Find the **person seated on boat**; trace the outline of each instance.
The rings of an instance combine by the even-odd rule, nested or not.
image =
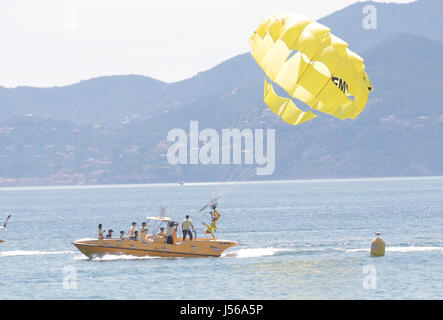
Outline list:
[[[125,235],[125,232],[124,231],[120,231],[120,240],[126,240],[127,239]]]
[[[215,237],[214,232],[216,231],[216,227],[215,223],[211,222],[211,224],[207,225],[209,224],[203,223],[207,228],[205,231],[206,234],[211,234],[213,240],[215,240]]]
[[[135,237],[136,227],[137,223],[136,225],[136,222],[133,222],[131,227],[128,232],[128,237],[131,238]]]
[[[189,215],[186,215],[186,217],[182,222],[183,241],[185,241],[187,235],[189,235],[190,240],[192,241],[193,239],[193,232],[195,232],[195,229],[193,225]],[[192,233],[191,230],[191,228],[192,229]]]
[[[162,227],[161,226],[160,231],[161,232],[157,233],[156,238],[161,238],[166,236],[165,230],[166,229]]]
[[[146,222],[143,222],[140,228],[139,235],[139,240],[144,241],[146,237],[148,232],[148,228],[146,226]]]
[[[136,231],[135,230],[134,235],[133,237],[129,237],[130,240],[138,240],[138,231]]]
[[[174,244],[174,234],[177,230],[176,231],[177,223],[171,221],[171,222],[168,223],[168,228],[166,234],[166,243],[169,244]]]
[[[99,224],[98,227],[98,238],[99,240],[104,239],[104,230],[102,230],[102,224]]]
[[[113,231],[114,230],[110,229],[108,231],[108,235],[107,233],[106,238],[112,238]]]

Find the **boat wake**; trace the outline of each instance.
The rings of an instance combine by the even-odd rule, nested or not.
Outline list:
[[[254,248],[240,249],[236,251],[224,252],[221,257],[240,258],[262,257],[263,256],[271,256],[288,253],[295,252],[297,250],[281,248],[275,248],[269,247],[267,248]]]
[[[0,252],[0,257],[4,257],[23,256],[32,256],[51,255],[72,254],[74,254],[77,252],[72,251],[32,251],[18,250],[16,251],[6,251]]]
[[[99,256],[91,258],[86,257],[86,256],[82,254],[75,257],[74,256],[74,260],[82,260],[103,261],[108,261],[129,260],[144,260],[157,259],[161,257],[144,256],[142,257],[130,255],[112,255],[108,254],[103,256]]]
[[[370,248],[359,248],[347,249],[342,247],[304,248],[299,248],[295,249],[289,248],[281,248],[268,247],[264,248],[249,248],[239,249],[235,251],[230,251],[223,253],[221,257],[230,258],[249,258],[270,256],[294,254],[310,254],[330,252],[336,251],[347,252],[365,252],[369,253]],[[443,252],[443,247],[433,246],[394,246],[390,247],[386,247],[386,252],[426,252],[430,251]]]
[[[415,247],[417,246],[411,246],[407,247],[386,247],[386,251],[399,252],[412,252],[431,251],[438,251],[443,252],[443,247],[431,246]]]
[[[392,247],[386,246],[386,252],[419,252],[434,251],[438,251],[443,252],[443,247],[433,246],[422,246],[424,247],[416,246],[394,246]],[[368,252],[371,250],[368,248],[360,248],[358,249],[346,249],[343,251],[350,252]]]

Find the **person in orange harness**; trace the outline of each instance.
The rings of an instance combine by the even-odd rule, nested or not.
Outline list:
[[[212,209],[211,215],[212,223],[216,224],[219,219],[221,215],[216,208],[216,205],[214,205],[213,204]]]
[[[211,222],[209,225],[204,223],[203,223],[207,228],[205,231],[206,234],[211,234],[213,240],[215,240],[215,238],[214,231],[215,233],[217,228],[216,224],[219,219],[221,215],[216,208],[216,204],[214,204],[213,206],[212,204],[211,218]]]

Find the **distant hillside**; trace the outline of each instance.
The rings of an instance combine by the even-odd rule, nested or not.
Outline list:
[[[4,119],[12,116],[32,114],[39,117],[56,119],[82,123],[101,123],[114,120],[130,112],[150,106],[162,92],[166,88],[167,84],[148,77],[133,75],[117,76],[101,77],[88,80],[70,86],[45,88],[21,87],[10,89],[0,87],[0,117]]]
[[[422,36],[440,41],[443,41],[443,35],[441,32],[442,23],[443,1],[439,0],[419,0],[408,4],[383,3],[370,1],[360,2],[354,4],[319,20],[322,23],[330,27],[336,35],[350,43],[353,50],[360,53],[397,34],[402,33],[407,33]],[[363,8],[369,5],[375,6],[377,15],[377,28],[367,30],[363,28],[362,22],[366,14],[363,12]]]
[[[371,109],[378,110],[378,117],[386,113],[386,105],[398,116],[405,117],[417,117],[422,115],[435,117],[443,115],[442,95],[443,79],[443,43],[425,38],[408,34],[398,34],[384,41],[377,46],[365,52],[365,61],[368,67],[368,71],[376,89],[372,98]]]
[[[409,34],[399,34],[381,43],[364,54],[367,59],[367,69],[372,78],[375,89],[366,109],[356,120],[341,121],[324,114],[312,121],[297,127],[289,126],[271,112],[262,101],[263,80],[238,84],[231,88],[209,91],[206,96],[192,100],[187,103],[174,105],[149,117],[132,118],[125,122],[100,126],[80,125],[58,120],[47,120],[34,117],[18,117],[0,122],[0,185],[34,184],[107,183],[128,183],[176,181],[204,181],[238,179],[248,174],[248,169],[232,166],[170,166],[165,157],[168,145],[166,141],[167,132],[174,127],[188,130],[189,120],[198,120],[201,129],[208,127],[217,129],[233,127],[276,128],[276,170],[274,175],[260,178],[275,179],[395,176],[443,175],[443,107],[442,74],[443,43]],[[253,58],[245,55],[233,58],[234,63],[249,60],[248,65]],[[426,54],[420,55],[417,48],[423,48]],[[241,63],[235,71],[241,73]]]
[[[32,114],[37,117],[87,124],[102,124],[110,122],[126,122],[134,118],[144,117],[153,118],[156,113],[164,111],[176,106],[183,106],[193,101],[214,95],[249,82],[262,82],[262,73],[248,53],[224,61],[212,69],[200,73],[189,79],[169,84],[147,77],[134,75],[101,77],[62,87],[44,88],[21,87],[10,89],[0,87],[0,118],[5,119],[12,116]],[[371,2],[357,3],[332,14],[319,21],[330,26],[334,33],[350,43],[350,48],[360,54],[383,41],[401,33],[415,34],[443,42],[441,12],[443,12],[443,2],[439,0],[420,0],[409,4],[387,4]],[[374,5],[377,9],[377,30],[365,30],[362,26],[364,15],[362,11],[365,5]],[[415,46],[411,42],[410,47]]]
[[[435,11],[441,7],[440,2],[422,0],[408,5],[376,4],[381,17],[389,13],[393,17],[405,10],[405,17],[411,17],[414,12],[421,13],[413,21],[418,26],[415,30],[428,30],[431,38],[404,31],[396,25],[389,32],[377,33],[376,39],[368,49],[359,52],[365,59],[367,69],[375,88],[365,109],[357,119],[344,121],[323,114],[312,121],[296,127],[290,126],[274,115],[263,102],[263,74],[249,53],[236,56],[190,79],[170,84],[140,76],[117,76],[97,78],[69,86],[42,89],[25,87],[10,89],[0,88],[0,185],[128,183],[231,180],[249,177],[247,168],[234,166],[170,166],[165,158],[168,144],[165,140],[169,130],[175,128],[188,130],[189,120],[198,120],[201,128],[276,128],[276,170],[274,175],[260,178],[274,179],[443,175],[443,45],[435,31]],[[326,18],[335,31],[346,18],[354,21],[356,13],[363,4],[358,3]],[[355,28],[346,28],[348,36],[361,35],[354,41],[365,48],[366,30]],[[399,20],[397,24],[405,26],[406,21]]]
[[[165,137],[169,129],[177,127],[187,129],[189,125],[189,120],[198,120],[201,128],[251,127],[255,128],[268,127],[277,129],[277,169],[273,178],[301,178],[439,175],[443,174],[443,142],[441,138],[443,131],[443,91],[438,89],[443,83],[443,44],[426,38],[408,34],[400,34],[384,41],[364,54],[367,59],[367,69],[372,78],[375,89],[366,109],[356,120],[341,121],[325,114],[308,123],[295,127],[289,126],[271,112],[262,102],[262,93],[263,87],[261,82],[243,84],[223,93],[197,100],[184,107],[174,109],[153,121],[140,121],[129,125],[123,129],[125,133],[122,137],[129,137],[123,144],[136,143],[143,144],[142,138],[137,135],[148,127],[155,128],[152,134],[158,140]],[[178,176],[190,180],[201,179],[206,180],[216,179],[220,173],[220,168],[184,166]],[[155,162],[167,163],[159,156]],[[421,48],[426,54],[420,55],[417,48]],[[416,43],[417,47],[411,48],[411,43]]]

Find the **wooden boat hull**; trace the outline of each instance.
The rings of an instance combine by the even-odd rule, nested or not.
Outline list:
[[[108,255],[126,255],[141,256],[164,257],[220,257],[223,252],[230,247],[237,246],[237,242],[226,240],[210,240],[205,238],[201,238],[190,241],[189,239],[183,243],[179,237],[176,244],[167,244],[163,241],[150,240],[146,241],[107,239],[100,240],[96,239],[83,239],[72,242],[80,252],[89,257],[94,257]]]

